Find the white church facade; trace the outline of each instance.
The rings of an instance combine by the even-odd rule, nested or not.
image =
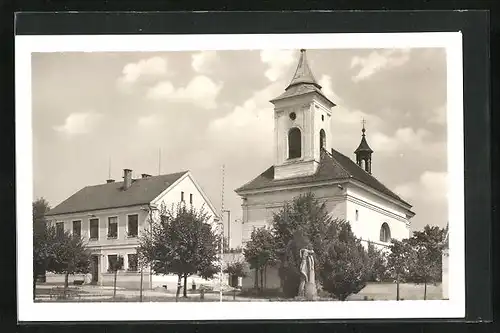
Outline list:
[[[312,192],[316,198],[326,203],[326,207],[333,217],[348,220],[356,236],[366,245],[370,242],[384,248],[390,244],[391,239],[401,239],[410,237],[410,219],[416,214],[411,211],[412,206],[386,187],[372,175],[372,151],[367,142],[363,125],[361,141],[355,152],[355,161],[335,150],[331,143],[335,141],[331,128],[331,116],[336,104],[324,95],[309,66],[305,50],[301,50],[298,64],[294,77],[284,93],[270,101],[274,106],[274,135],[275,159],[274,164],[254,179],[235,190],[242,199],[243,218],[242,239],[243,245],[250,240],[250,235],[255,228],[271,226],[273,213],[281,209],[285,202],[289,202],[299,195]],[[278,288],[280,283],[276,270],[268,270],[265,285],[269,288]],[[253,287],[253,273],[243,280],[243,287]]]

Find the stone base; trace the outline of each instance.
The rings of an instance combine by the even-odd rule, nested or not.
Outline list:
[[[305,296],[306,300],[313,300],[317,299],[317,289],[315,283],[307,282],[305,288]]]

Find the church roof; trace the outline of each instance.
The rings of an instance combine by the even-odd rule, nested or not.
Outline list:
[[[86,186],[52,209],[45,215],[49,216],[63,214],[114,208],[148,204],[189,171],[183,171],[175,173],[150,177],[146,178],[134,179],[127,190],[123,190],[123,181],[90,186]]]
[[[374,177],[366,172],[348,157],[333,149],[330,153],[323,149],[321,153],[320,163],[315,174],[307,176],[296,177],[278,180],[274,179],[274,166],[272,166],[254,179],[236,190],[237,193],[244,191],[262,189],[281,186],[298,185],[303,184],[314,183],[324,181],[345,180],[354,179],[406,205],[411,206]]]
[[[283,93],[277,97],[270,101],[273,102],[287,98],[306,94],[311,93],[317,93],[330,102],[332,107],[336,105],[328,99],[321,90],[321,87],[316,80],[308,63],[305,49],[301,49],[301,53],[295,73],[290,83]]]
[[[366,152],[373,153],[373,151],[369,146],[366,140],[365,134],[365,130],[363,127],[363,133],[361,141],[358,147],[355,151],[356,154],[362,152]]]
[[[303,84],[311,84],[321,90],[321,86],[317,82],[309,66],[307,59],[306,50],[301,48],[300,52],[301,52],[298,64],[294,75],[289,85],[286,89],[287,90],[292,87],[296,85]]]

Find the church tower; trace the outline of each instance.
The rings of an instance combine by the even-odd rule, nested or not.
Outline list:
[[[361,141],[357,149],[355,150],[356,160],[357,165],[359,166],[368,173],[371,174],[371,156],[373,152],[373,151],[369,146],[366,140],[365,133],[366,132],[365,127],[365,120],[363,120],[362,136]]]
[[[311,70],[307,61],[306,50],[301,49],[297,68],[291,82],[281,95],[270,101],[274,104],[275,157],[274,180],[296,177],[307,176],[315,173],[319,164],[321,149],[331,151],[331,132],[330,125],[332,108],[336,105],[324,95]]]

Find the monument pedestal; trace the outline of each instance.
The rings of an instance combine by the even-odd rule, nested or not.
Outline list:
[[[307,282],[305,286],[305,299],[308,300],[313,300],[317,299],[317,291],[316,286],[314,282]]]

